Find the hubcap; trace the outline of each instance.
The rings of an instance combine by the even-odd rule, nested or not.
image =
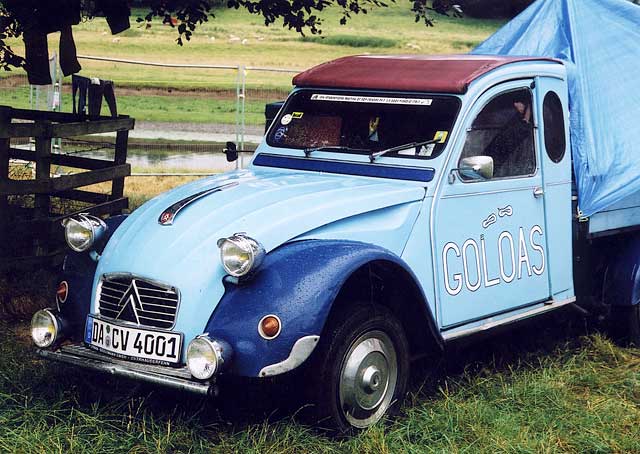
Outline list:
[[[352,345],[345,357],[340,374],[339,398],[341,407],[345,417],[350,424],[356,427],[361,428],[371,425],[380,420],[390,405],[395,391],[398,373],[396,351],[390,338],[383,331],[370,331],[360,336]]]

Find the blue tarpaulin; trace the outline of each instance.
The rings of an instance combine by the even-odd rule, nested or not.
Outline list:
[[[579,208],[585,216],[590,216],[633,194],[640,192],[640,7],[626,0],[537,0],[526,10],[473,50],[474,54],[553,57],[563,60],[568,69],[572,152],[579,198]]]

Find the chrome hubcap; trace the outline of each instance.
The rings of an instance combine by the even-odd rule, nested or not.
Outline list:
[[[339,401],[346,419],[351,425],[361,428],[369,426],[380,420],[390,405],[395,391],[398,374],[396,352],[391,340],[383,331],[372,331],[362,335],[353,343],[346,356],[340,372]]]

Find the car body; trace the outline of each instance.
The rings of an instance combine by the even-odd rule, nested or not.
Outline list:
[[[39,349],[42,357],[205,394],[215,392],[217,376],[265,378],[303,369],[310,379],[319,417],[340,430],[366,427],[381,419],[404,394],[411,356],[441,351],[448,342],[575,303],[573,253],[578,222],[572,214],[572,174],[569,148],[567,75],[563,63],[551,59],[457,55],[449,56],[349,56],[314,68],[294,78],[295,86],[247,168],[189,183],[152,199],[125,218],[75,220],[96,235],[90,248],[68,254],[64,267],[65,299],[35,323],[54,325],[51,343]],[[525,119],[518,117],[512,134],[526,135],[516,162],[497,148],[513,146],[513,136],[501,137],[519,102],[529,109]]]

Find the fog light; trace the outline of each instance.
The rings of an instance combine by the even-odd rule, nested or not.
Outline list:
[[[281,322],[279,318],[275,315],[267,315],[261,319],[258,325],[258,331],[261,336],[266,339],[269,340],[273,339],[279,335],[281,330]]]
[[[231,347],[224,341],[212,339],[205,335],[197,337],[191,341],[187,349],[186,361],[188,369],[193,377],[200,380],[205,380],[209,379],[222,370],[225,363],[229,361],[232,353]]]
[[[59,334],[59,324],[57,318],[52,314],[50,310],[46,309],[37,311],[32,318],[31,325],[31,333],[34,343],[40,348],[46,348],[51,346],[56,340]]]

